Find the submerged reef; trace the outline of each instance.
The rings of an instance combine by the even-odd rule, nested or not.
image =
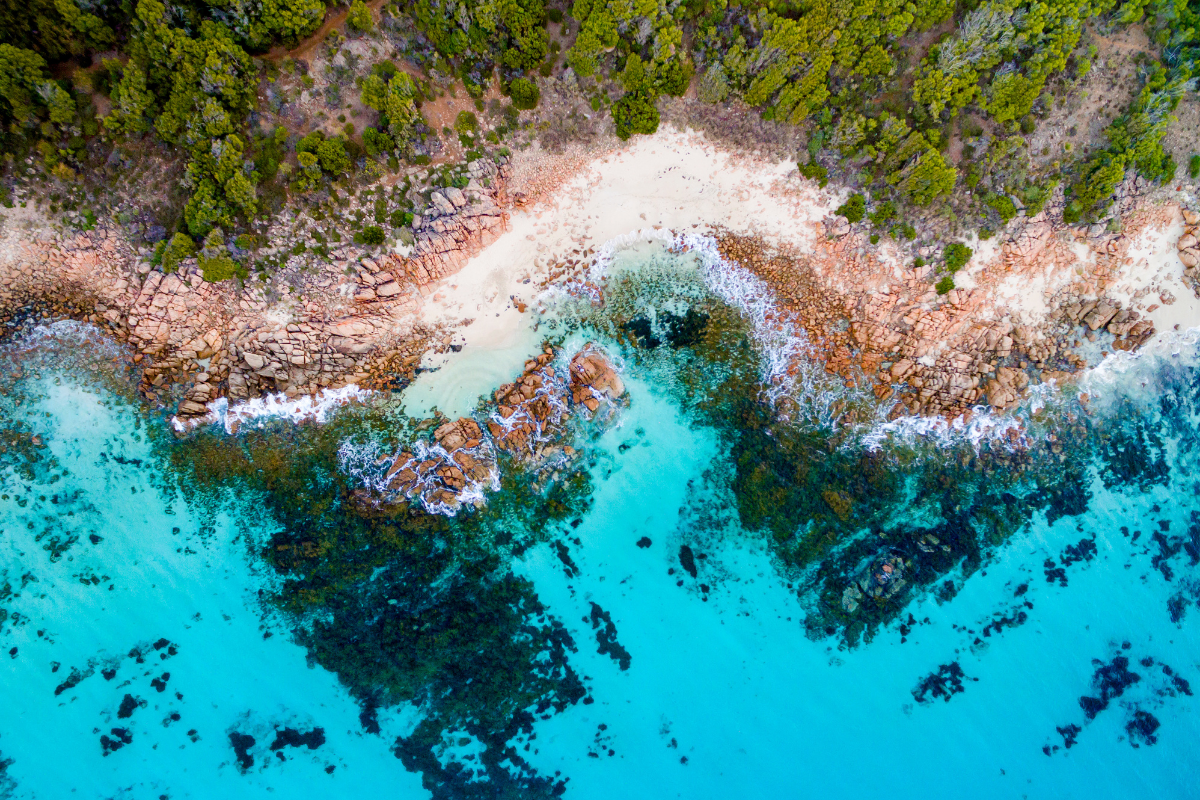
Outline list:
[[[426,787],[438,797],[552,796],[558,783],[535,773],[516,752],[521,736],[530,733],[532,722],[580,701],[588,691],[567,660],[577,644],[538,598],[529,581],[511,572],[511,557],[555,534],[586,508],[591,490],[587,453],[578,438],[615,412],[625,390],[599,348],[586,347],[561,367],[556,349],[547,346],[514,383],[502,388],[480,413],[483,419],[394,421],[383,407],[363,407],[322,426],[269,425],[230,436],[202,430],[170,448],[170,466],[192,503],[215,511],[235,494],[256,514],[266,510],[279,527],[259,553],[282,579],[268,602],[291,615],[315,662],[336,673],[363,705],[364,731],[377,732],[372,709],[408,702],[420,705],[425,717],[412,734],[396,742],[393,750],[408,768],[423,772]],[[472,768],[441,757],[442,731],[456,730],[484,745],[480,761]],[[411,443],[396,448],[398,455],[379,457],[376,441],[408,436]],[[489,492],[468,497],[469,488],[486,483]]]
[[[799,397],[773,391],[761,337],[756,338],[751,318],[698,285],[698,280],[665,257],[652,265],[614,273],[604,283],[602,301],[579,313],[579,323],[621,342],[627,363],[655,376],[692,418],[720,435],[725,464],[708,476],[725,487],[742,530],[764,535],[808,612],[803,624],[812,637],[837,636],[850,645],[873,636],[917,598],[931,592],[946,600],[1038,513],[1049,521],[1081,514],[1089,507],[1093,475],[1108,489],[1143,492],[1170,479],[1162,429],[1178,430],[1200,409],[1200,393],[1184,371],[1165,369],[1163,396],[1151,410],[1118,391],[1098,414],[1076,391],[1060,392],[970,429],[941,426],[946,435],[906,434],[905,419],[887,421],[892,404],[816,370],[805,374]],[[702,537],[706,526],[722,531],[724,510],[698,510],[680,532],[684,539]],[[1087,538],[1060,555],[1064,567],[1090,559],[1096,546]],[[1154,566],[1185,554],[1186,536],[1163,544]],[[803,404],[837,411],[818,415],[798,413]],[[1181,615],[1192,597],[1184,588],[1175,604]],[[931,427],[912,418],[913,432]],[[695,560],[687,571],[697,579]]]

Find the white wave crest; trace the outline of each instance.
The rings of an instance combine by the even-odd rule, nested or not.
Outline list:
[[[408,499],[417,499],[427,512],[454,517],[463,505],[481,505],[485,500],[486,491],[499,491],[500,484],[493,445],[485,433],[484,441],[472,448],[463,447],[449,452],[440,443],[418,440],[413,443],[411,457],[401,464],[396,464],[401,453],[386,453],[378,442],[370,441],[360,444],[347,439],[340,446],[338,452],[340,466],[346,473],[359,481],[362,486],[377,493],[387,501],[393,501],[402,496]],[[461,453],[469,455],[478,463],[489,465],[488,474],[483,480],[474,480],[464,471],[465,487],[453,493],[453,502],[440,499],[443,493],[437,470],[442,467],[460,466],[453,456]],[[391,485],[395,474],[409,468],[417,477],[410,489],[402,492]],[[420,464],[433,461],[434,466],[425,470],[417,470]]]
[[[353,384],[336,389],[325,389],[314,395],[308,395],[292,399],[281,393],[267,395],[231,405],[226,397],[219,398],[207,404],[209,414],[189,421],[173,417],[172,424],[177,431],[185,431],[198,425],[209,424],[222,424],[226,433],[233,434],[239,426],[260,423],[269,419],[287,419],[295,423],[310,421],[320,423],[326,422],[332,413],[350,403],[363,401],[372,393]]]
[[[1172,366],[1193,368],[1200,364],[1200,326],[1181,331],[1171,331],[1161,334],[1136,352],[1120,351],[1110,353],[1100,363],[1086,371],[1079,381],[1079,390],[1098,402],[1095,407],[1103,407],[1107,400],[1122,397],[1154,395],[1152,391],[1158,385],[1163,369]]]
[[[833,429],[840,425],[843,407],[847,400],[862,400],[867,396],[859,390],[849,389],[837,378],[828,374],[804,331],[797,328],[781,308],[774,290],[754,273],[721,255],[715,238],[707,234],[692,232],[676,233],[666,230],[643,229],[610,239],[598,249],[589,272],[590,284],[577,293],[596,297],[588,290],[603,279],[610,269],[618,251],[637,244],[657,241],[676,253],[688,252],[696,257],[704,283],[713,294],[742,313],[751,322],[751,336],[760,359],[760,371],[766,400],[776,407],[786,398],[805,421]]]

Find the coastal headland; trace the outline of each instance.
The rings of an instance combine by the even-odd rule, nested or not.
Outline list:
[[[698,134],[667,129],[619,147],[568,150],[555,156],[535,148],[507,158],[473,160],[468,187],[437,190],[414,222],[414,244],[389,251],[346,245],[335,250],[326,270],[297,276],[298,292],[276,298],[249,282],[206,283],[192,258],[167,275],[112,228],[73,235],[53,234],[31,209],[6,210],[0,250],[0,318],[9,325],[29,317],[70,316],[103,326],[134,347],[147,401],[174,405],[180,419],[205,416],[210,402],[224,396],[234,403],[273,392],[295,397],[354,383],[369,389],[399,385],[411,379],[425,355],[495,342],[542,308],[545,289],[585,279],[599,249],[614,239],[636,240],[640,231],[713,235],[723,256],[760,277],[774,292],[778,315],[807,335],[805,352],[848,383],[867,387],[902,413],[957,417],[982,404],[1003,410],[1039,382],[1063,382],[1107,351],[1135,350],[1159,333],[1200,319],[1196,274],[1198,215],[1179,206],[1179,192],[1156,191],[1132,176],[1118,191],[1121,231],[1062,225],[1053,201],[1031,218],[1019,215],[987,241],[969,240],[973,256],[957,275],[957,287],[940,295],[929,281],[941,248],[889,240],[873,245],[868,228],[836,213],[846,194],[802,177],[793,165],[717,147]]]

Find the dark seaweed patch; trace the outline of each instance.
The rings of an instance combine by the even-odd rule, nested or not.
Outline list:
[[[700,343],[704,336],[709,322],[709,315],[689,307],[683,315],[677,315],[669,311],[659,312],[657,319],[659,325],[665,330],[665,338],[672,348],[692,347]]]
[[[381,728],[378,719],[378,704],[374,697],[368,697],[363,701],[361,710],[359,716],[359,722],[365,733],[380,734]]]
[[[637,316],[622,325],[623,329],[637,346],[650,350],[657,348],[662,342],[655,334],[651,320],[645,316]]]
[[[249,751],[255,745],[256,741],[253,736],[234,731],[229,734],[229,741],[234,751],[241,771],[245,772],[252,768],[254,763],[254,758]]]
[[[1168,561],[1173,558],[1183,549],[1184,541],[1178,537],[1168,537],[1162,532],[1154,532],[1151,537],[1152,542],[1157,545],[1158,551],[1151,558],[1151,566],[1162,574],[1165,580],[1169,581],[1173,579],[1174,573]]]
[[[110,730],[111,736],[107,734],[101,736],[100,741],[103,756],[106,756],[113,752],[119,750],[132,742],[132,734],[127,728],[115,727]]]
[[[135,697],[132,694],[126,693],[123,698],[118,710],[117,715],[118,719],[126,719],[132,716],[133,712],[139,708],[146,705],[145,701]]]
[[[64,692],[75,687],[83,680],[91,674],[91,670],[84,672],[73,667],[70,672],[67,678],[57,686],[54,691],[55,696],[61,695]]]
[[[603,655],[607,655],[617,662],[622,671],[629,669],[631,664],[631,655],[617,640],[617,629],[611,618],[610,614],[595,603],[591,602],[590,620],[596,635],[598,646],[598,652]]]
[[[1082,730],[1081,726],[1074,724],[1070,724],[1060,727],[1056,727],[1056,731],[1063,737],[1064,748],[1069,749],[1076,744],[1078,735]]]
[[[1126,724],[1125,728],[1131,744],[1134,748],[1144,745],[1151,746],[1157,742],[1156,732],[1162,723],[1152,714],[1144,710],[1137,710]]]
[[[1107,664],[1097,661],[1100,665],[1094,673],[1092,684],[1094,692],[1099,696],[1082,696],[1079,700],[1080,707],[1084,710],[1087,719],[1092,720],[1101,711],[1105,710],[1113,699],[1121,696],[1128,688],[1141,680],[1141,676],[1129,670],[1129,659],[1122,655],[1117,655]]]
[[[922,679],[912,693],[918,703],[928,704],[939,698],[948,703],[954,694],[965,692],[964,681],[968,679],[958,662],[954,661],[949,664],[943,664],[934,672]]]
[[[690,546],[685,544],[680,546],[679,554],[679,558],[681,565],[684,569],[692,578],[696,578],[698,574],[694,553]]]
[[[563,565],[567,577],[576,577],[580,574],[577,566],[571,557],[570,552],[566,544],[559,540],[555,540],[553,544],[558,558]]]
[[[1117,698],[1122,698],[1119,707],[1126,709],[1129,715],[1124,727],[1130,743],[1135,747],[1155,744],[1161,722],[1145,707],[1148,703],[1155,708],[1166,699],[1192,695],[1189,682],[1168,665],[1159,663],[1160,670],[1143,673],[1132,672],[1130,658],[1127,654],[1133,647],[1127,640],[1109,661],[1093,660],[1096,667],[1091,680],[1092,693],[1079,698],[1079,704],[1084,714],[1084,725],[1090,724],[1099,714],[1111,708]],[[1064,738],[1064,746],[1068,748],[1074,745],[1082,727],[1075,724],[1069,724],[1056,729]],[[1137,661],[1141,668],[1151,671],[1157,664],[1152,656],[1145,656]],[[1042,750],[1048,755],[1058,750],[1058,746],[1045,745]]]
[[[1028,622],[1028,614],[1026,608],[1032,608],[1032,603],[1025,602],[1024,607],[1019,606],[1011,610],[1006,614],[1002,614],[988,622],[982,629],[981,634],[985,639],[1006,629],[1018,627]]]
[[[286,747],[292,747],[297,748],[306,747],[310,750],[315,750],[322,746],[326,740],[324,728],[315,727],[306,732],[302,732],[297,729],[288,727],[276,730],[275,738],[269,747],[281,759],[285,758],[281,750]]]

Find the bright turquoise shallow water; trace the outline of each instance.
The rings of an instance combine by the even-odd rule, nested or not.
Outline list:
[[[933,590],[914,592],[869,641],[805,631],[815,598],[798,589],[812,572],[782,563],[767,534],[742,531],[729,482],[729,444],[664,385],[661,364],[623,359],[630,404],[611,425],[585,436],[593,485],[587,509],[523,547],[495,547],[489,569],[527,579],[548,617],[560,622],[575,645],[566,657],[588,698],[532,714],[531,733],[512,737],[526,773],[549,778],[567,798],[860,797],[1196,797],[1200,712],[1176,675],[1200,689],[1197,568],[1188,550],[1200,511],[1195,345],[1184,343],[1094,379],[1105,393],[1094,414],[1140,432],[1095,455],[1080,487],[1086,502],[1048,523],[1044,508],[958,580],[957,594],[941,601]],[[4,370],[30,363],[3,407],[6,429],[42,437],[41,449],[6,445],[0,489],[0,585],[6,618],[0,628],[0,756],[6,763],[0,795],[16,797],[142,797],[541,796],[552,789],[497,783],[485,776],[433,787],[394,754],[397,738],[413,735],[429,701],[379,705],[376,731],[363,720],[362,680],[333,674],[304,642],[303,631],[326,611],[300,618],[273,602],[288,578],[264,559],[284,523],[252,494],[235,491],[207,506],[181,493],[163,453],[189,445],[162,433],[166,424],[121,397],[120,382],[97,378],[120,351],[78,328],[62,324],[7,346]],[[460,718],[447,723],[430,752],[439,765],[477,769],[485,746]],[[1079,699],[1100,693],[1096,671],[1122,657],[1138,678],[1089,721]],[[962,669],[962,690],[945,700],[913,695],[923,678],[952,663]],[[288,727],[300,735],[321,729],[320,744],[270,747]],[[488,680],[487,653],[453,667],[472,681]],[[1094,537],[1095,553],[1063,567],[1063,549]],[[916,496],[895,509],[895,526],[928,512]],[[1112,464],[1141,463],[1137,479],[1112,481]],[[685,543],[696,555],[697,577],[687,575],[679,556]],[[1148,738],[1126,728],[1149,714],[1158,724]],[[929,447],[909,469],[932,469],[940,451]],[[241,766],[230,734],[254,737]],[[379,570],[362,583],[362,597],[390,578]],[[1022,614],[1023,622],[983,633],[989,623]],[[1068,750],[1057,727],[1080,726]],[[947,445],[947,460],[973,445]],[[278,448],[294,446],[279,424]],[[602,646],[607,634],[627,656]]]

